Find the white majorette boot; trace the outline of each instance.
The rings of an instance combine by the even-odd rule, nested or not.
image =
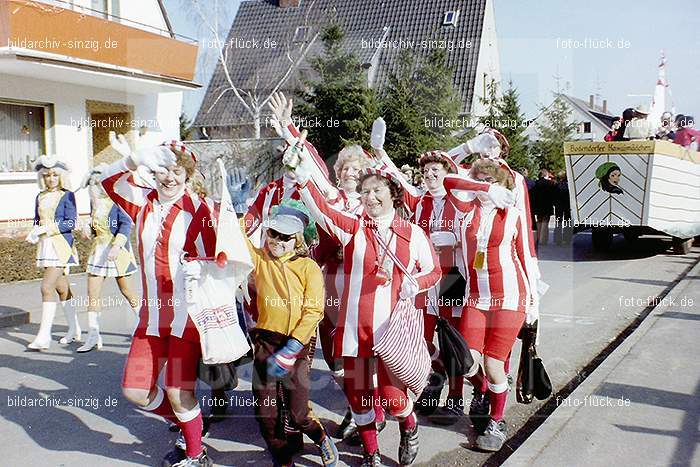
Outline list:
[[[77,352],[82,353],[92,351],[96,346],[99,351],[102,347],[102,340],[101,336],[99,332],[99,320],[98,322],[99,312],[88,312],[88,319],[89,329],[87,338],[84,345],[77,349]]]
[[[68,325],[68,330],[65,336],[58,341],[62,344],[68,344],[74,341],[79,342],[81,341],[81,331],[74,305],[71,302],[71,300],[61,301],[61,303]]]
[[[57,302],[42,302],[42,313],[39,331],[38,332],[35,338],[27,347],[34,350],[46,350],[49,348],[51,341],[51,330],[57,305]]]

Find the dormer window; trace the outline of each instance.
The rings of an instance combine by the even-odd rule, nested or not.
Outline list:
[[[456,27],[460,11],[458,10],[454,10],[456,11],[447,11],[444,16],[443,23],[444,26],[454,26]]]
[[[308,31],[309,33],[309,27],[307,26],[298,26],[295,31],[292,43],[302,43],[307,41]]]

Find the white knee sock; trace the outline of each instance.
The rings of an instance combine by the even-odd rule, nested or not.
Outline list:
[[[51,340],[51,330],[54,319],[57,306],[57,302],[42,302],[42,313],[39,330],[34,341],[38,343],[44,343],[48,344]]]
[[[68,330],[66,334],[67,338],[77,337],[79,341],[81,330],[78,320],[76,311],[74,306],[71,300],[61,301],[61,303],[68,325]]]

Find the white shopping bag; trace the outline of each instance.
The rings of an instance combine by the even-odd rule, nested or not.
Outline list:
[[[199,332],[202,352],[202,359],[205,364],[216,364],[233,362],[247,353],[250,349],[249,343],[241,328],[236,308],[235,293],[236,289],[231,287],[231,272],[228,267],[220,268],[214,261],[200,261],[201,267],[201,276],[192,287],[192,299],[188,306],[188,312]]]

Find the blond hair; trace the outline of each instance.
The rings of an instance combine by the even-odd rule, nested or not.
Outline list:
[[[337,180],[340,178],[340,174],[345,164],[352,162],[359,162],[362,169],[370,166],[369,160],[368,160],[364,151],[361,146],[355,144],[346,146],[338,153],[338,157],[333,167]]]
[[[197,164],[190,154],[171,147],[169,148],[175,155],[177,164],[185,169],[187,177],[187,182],[189,187],[192,192],[201,197],[206,197],[208,193],[205,186],[203,176],[197,169]]]
[[[42,168],[37,171],[37,181],[40,191],[44,191],[47,189],[43,179],[44,174],[45,174],[50,170],[54,170],[58,173],[59,179],[59,184],[58,188],[68,190],[70,191],[71,187],[70,178],[70,173],[66,170],[62,168],[58,167],[53,167],[49,168]]]
[[[481,174],[488,175],[494,178],[496,183],[510,190],[512,190],[515,186],[514,179],[510,171],[503,167],[498,162],[488,159],[478,159],[473,163],[470,171],[472,178],[477,178],[476,175]]]

